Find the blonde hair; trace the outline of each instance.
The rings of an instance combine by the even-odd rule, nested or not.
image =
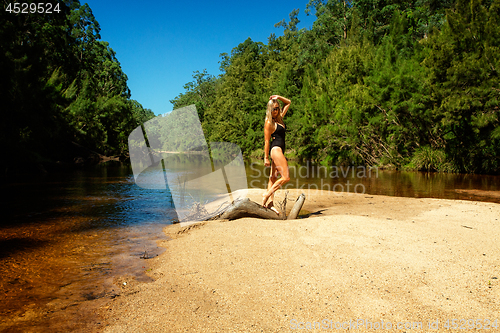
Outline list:
[[[270,121],[273,126],[275,125],[275,122],[272,116],[272,113],[274,104],[278,104],[279,110],[279,112],[277,118],[278,121],[281,120],[281,115],[282,111],[277,99],[272,99],[267,103],[266,116],[265,122]]]

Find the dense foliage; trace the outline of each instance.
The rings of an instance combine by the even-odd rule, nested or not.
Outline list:
[[[317,16],[312,28],[298,30],[298,9],[291,12],[289,21],[282,20],[275,26],[284,28],[284,36],[271,35],[266,44],[248,39],[233,49],[231,54],[221,54],[221,69],[223,74],[216,78],[204,72],[195,72],[194,81],[185,86],[186,92],[172,101],[175,108],[196,103],[209,141],[228,141],[238,144],[247,156],[263,157],[263,126],[266,102],[271,94],[279,94],[291,99],[292,103],[286,122],[288,129],[287,156],[302,159],[312,159],[324,164],[360,163],[375,166],[456,172],[500,173],[500,130],[499,121],[500,77],[500,0],[352,0],[310,0],[305,10]]]
[[[285,30],[283,36],[270,35],[266,43],[246,39],[229,53],[221,54],[221,76],[215,77],[204,71],[194,73],[192,82],[185,85],[185,91],[173,100],[174,108],[195,104],[208,142],[226,141],[238,144],[246,156],[263,157],[263,123],[267,99],[272,94],[279,94],[293,100],[287,118],[287,157],[313,160],[325,164],[361,163],[374,166],[457,172],[500,173],[499,79],[500,55],[500,0],[310,0],[305,11],[317,17],[311,29],[298,29],[298,9],[291,12],[289,19],[280,21],[276,26]],[[155,115],[130,98],[127,80],[113,50],[99,37],[100,28],[89,7],[76,0],[54,0],[61,12],[47,15],[0,12],[0,91],[3,118],[0,127],[3,152],[0,163],[3,170],[17,170],[20,166],[31,167],[51,161],[73,161],[78,146],[103,155],[127,155],[127,135],[136,127]],[[2,0],[3,10],[10,2]]]
[[[145,109],[136,101],[130,99],[130,92],[127,86],[127,78],[108,43],[100,40],[100,27],[87,4],[81,6],[78,0],[52,1],[61,12],[43,15],[36,13],[16,14],[5,11],[10,1],[2,0],[0,16],[0,90],[2,117],[0,132],[2,147],[2,170],[8,172],[24,166],[31,168],[55,161],[71,162],[79,147],[105,155],[126,155],[128,134],[141,123],[155,115],[150,110]]]

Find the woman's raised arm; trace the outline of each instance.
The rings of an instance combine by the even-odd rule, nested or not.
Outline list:
[[[271,97],[270,95],[270,100],[273,99],[278,99],[282,101],[285,104],[282,111],[281,116],[283,118],[287,112],[290,105],[291,105],[291,101],[288,99],[284,97],[277,95],[272,95]]]

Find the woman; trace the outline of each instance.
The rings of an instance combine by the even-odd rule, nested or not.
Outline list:
[[[267,105],[266,118],[264,128],[265,147],[264,149],[265,153],[264,162],[265,166],[271,166],[271,171],[269,179],[267,191],[263,195],[262,204],[265,208],[268,200],[272,198],[267,207],[280,214],[273,206],[274,194],[276,190],[289,181],[289,172],[287,160],[284,155],[285,147],[285,126],[283,119],[289,108],[291,101],[279,95],[272,95]],[[285,104],[281,111],[279,100]],[[277,177],[278,173],[282,176],[278,181]],[[269,156],[271,157],[272,163],[269,162]],[[268,142],[272,138],[271,144]]]

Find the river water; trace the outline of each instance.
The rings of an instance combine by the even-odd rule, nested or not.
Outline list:
[[[113,281],[117,276],[128,276],[140,281],[149,281],[144,272],[147,268],[147,258],[160,254],[163,250],[155,245],[156,240],[165,238],[161,229],[176,217],[167,191],[142,189],[135,185],[130,166],[102,167],[65,173],[53,174],[38,178],[21,178],[3,186],[3,193],[7,193],[7,200],[2,202],[2,211],[7,218],[0,223],[0,316],[0,331],[13,332],[34,331],[38,332],[57,331],[72,331],[86,327],[88,318],[92,324],[92,313],[87,313],[85,309],[101,300],[115,296],[119,293]]]
[[[48,175],[41,177],[19,178],[1,186],[6,198],[1,204],[4,217],[0,226],[0,332],[35,332],[87,330],[98,330],[101,324],[92,310],[120,293],[117,284],[130,279],[146,282],[151,280],[146,274],[148,258],[161,254],[163,248],[156,246],[156,241],[165,239],[162,229],[177,217],[168,190],[149,190],[136,186],[130,165],[114,165]],[[318,189],[392,196],[421,197],[486,201],[500,203],[500,176],[487,176],[387,171],[351,166],[325,168],[310,164],[290,164],[291,179],[287,188]],[[269,169],[256,162],[246,162],[246,171],[249,188],[266,188]]]

